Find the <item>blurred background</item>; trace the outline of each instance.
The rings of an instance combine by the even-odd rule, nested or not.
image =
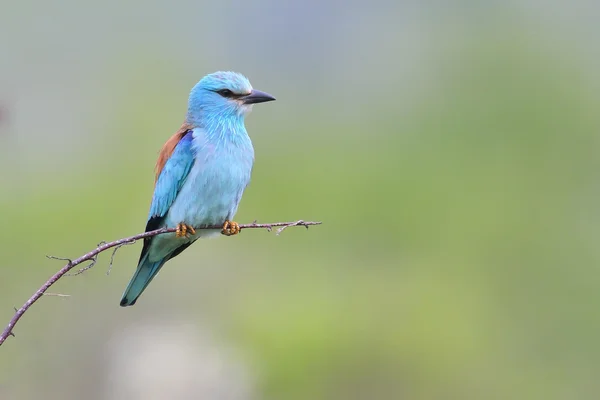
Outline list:
[[[72,297],[44,297],[27,313],[0,351],[0,399],[9,399],[451,399],[591,399],[600,397],[600,245],[600,45],[600,4],[592,1],[438,1],[302,2],[108,1],[0,2],[0,320],[3,328],[14,312],[63,263],[46,259],[45,254],[75,258],[100,243],[143,231],[153,189],[153,168],[160,146],[181,125],[190,89],[203,75],[218,70],[237,70],[249,77],[254,87],[276,95],[277,102],[256,106],[246,122],[257,153],[253,177],[236,217],[239,223],[322,219],[321,227],[288,229],[280,236],[257,230],[200,242],[169,263],[133,308],[119,308],[120,296],[135,268],[141,244],[120,249],[108,277],[109,252],[104,254],[94,268],[76,277],[65,277],[49,291]]]

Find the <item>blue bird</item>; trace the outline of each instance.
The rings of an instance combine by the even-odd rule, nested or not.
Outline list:
[[[239,73],[219,71],[205,76],[193,87],[189,96],[187,116],[182,126],[162,147],[156,165],[155,187],[146,227],[146,232],[164,227],[176,228],[176,232],[160,235],[145,239],[137,268],[123,295],[120,305],[124,307],[134,305],[139,297],[166,262],[178,255],[199,238],[220,234],[233,235],[239,233],[239,225],[232,221],[244,191],[250,180],[254,159],[254,150],[244,124],[245,117],[251,110],[253,104],[276,100],[272,95],[253,89],[248,79]],[[194,228],[223,224],[223,230],[195,230]]]

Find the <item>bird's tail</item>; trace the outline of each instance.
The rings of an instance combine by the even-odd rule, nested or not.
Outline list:
[[[146,254],[140,261],[135,272],[126,289],[120,302],[120,306],[125,307],[134,305],[138,298],[143,292],[155,276],[156,276],[160,269],[169,258],[166,257],[157,262],[150,262],[148,259],[148,254]]]

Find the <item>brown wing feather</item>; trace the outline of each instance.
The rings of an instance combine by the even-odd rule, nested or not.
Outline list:
[[[162,170],[164,167],[167,161],[171,156],[179,142],[192,127],[190,124],[184,123],[175,134],[170,137],[162,147],[159,153],[155,168],[155,184],[158,179]]]

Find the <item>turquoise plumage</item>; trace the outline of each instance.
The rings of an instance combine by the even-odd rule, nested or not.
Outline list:
[[[216,72],[206,76],[192,89],[189,98],[186,120],[178,132],[169,139],[162,148],[157,162],[155,188],[146,227],[146,232],[163,227],[177,228],[177,233],[160,235],[145,239],[137,268],[123,295],[120,306],[132,306],[165,263],[178,255],[199,238],[222,233],[218,230],[194,229],[203,226],[224,225],[223,234],[234,234],[238,232],[237,224],[231,221],[236,212],[243,193],[249,182],[254,161],[254,150],[244,125],[244,118],[251,110],[253,104],[275,100],[271,95],[254,89],[243,75],[232,72]]]

